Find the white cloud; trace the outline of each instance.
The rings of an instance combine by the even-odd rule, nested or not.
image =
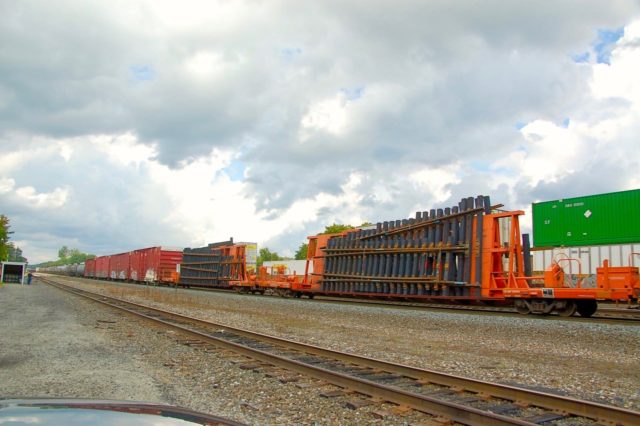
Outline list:
[[[73,147],[68,144],[63,142],[59,144],[60,148],[60,155],[65,161],[69,162],[73,153]]]
[[[592,95],[597,99],[621,98],[630,102],[629,112],[637,113],[640,106],[640,81],[637,77],[640,72],[640,20],[625,27],[625,34],[616,44],[611,54],[610,64],[604,63],[593,65],[593,78],[591,84]]]
[[[12,191],[15,186],[15,180],[10,178],[0,178],[0,193],[7,193],[11,191]]]
[[[343,133],[348,123],[348,102],[344,93],[340,93],[333,97],[322,100],[310,106],[309,111],[301,120],[301,126],[305,129],[309,129],[325,131],[335,135],[339,135]],[[300,139],[304,140],[309,137],[303,132]]]
[[[41,209],[45,208],[49,209],[62,207],[67,201],[69,194],[69,190],[66,188],[55,188],[52,192],[46,193],[38,193],[34,187],[28,186],[16,188],[15,193],[19,199],[32,208]]]
[[[221,54],[202,51],[199,51],[186,60],[185,66],[191,77],[203,80],[213,80],[223,77],[232,71],[231,67],[224,60]]]
[[[450,198],[452,194],[451,187],[453,184],[457,184],[461,182],[460,172],[461,168],[459,164],[454,164],[441,168],[428,168],[411,173],[409,177],[411,181],[433,196],[436,203],[441,203]]]
[[[254,8],[260,9],[260,4],[245,4],[241,2],[235,2],[200,0],[191,0],[182,2],[178,4],[171,0],[155,0],[146,4],[148,12],[155,16],[162,29],[172,32],[185,32],[189,33],[193,31],[210,30],[221,31],[240,26],[242,22],[247,20]]]
[[[521,176],[528,178],[530,186],[535,186],[541,181],[556,181],[560,178],[573,173],[580,168],[581,150],[585,148],[574,132],[547,121],[537,120],[520,129],[526,143],[523,151],[514,152],[510,157],[518,166]]]

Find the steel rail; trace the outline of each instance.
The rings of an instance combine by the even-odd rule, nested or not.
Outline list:
[[[221,328],[228,332],[277,345],[291,348],[303,352],[388,372],[415,379],[422,383],[430,383],[455,389],[461,389],[485,396],[509,400],[523,404],[527,404],[557,412],[567,413],[575,416],[590,418],[601,422],[617,424],[640,424],[640,413],[608,405],[499,384],[442,373],[360,356],[284,339],[226,325],[203,320],[114,297],[106,296],[58,283],[54,283],[74,293],[111,306],[151,319],[196,335],[200,338],[212,339],[214,337],[184,328],[109,303],[81,293],[85,293],[177,318],[204,326]],[[433,407],[429,405],[422,408],[406,394],[399,402],[388,397],[388,392],[403,391],[396,388],[357,378],[295,361],[262,351],[257,351],[268,357],[277,357],[277,364],[281,359],[303,365],[290,369],[363,393],[434,414]],[[372,385],[389,388],[379,394],[373,394]],[[248,353],[245,348],[242,353],[252,358],[268,362],[275,362],[249,355],[254,349],[249,349]],[[336,381],[326,377],[327,373],[345,376]],[[362,382],[354,385],[345,384],[344,377]],[[320,369],[322,378],[311,373],[308,369]],[[441,412],[435,412],[436,415],[445,415],[453,420],[463,422]],[[458,404],[446,402],[466,409],[475,409]],[[410,394],[422,398],[433,399],[419,394]],[[238,345],[225,340],[224,344]],[[235,352],[234,346],[228,348]]]

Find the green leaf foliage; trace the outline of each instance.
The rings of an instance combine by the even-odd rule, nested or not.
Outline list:
[[[330,234],[342,232],[349,229],[353,229],[354,227],[350,225],[341,224],[337,224],[335,223],[333,224],[325,227],[325,231],[319,234]]]
[[[297,260],[305,260],[307,259],[308,245],[307,243],[302,243],[296,252],[294,258]]]
[[[271,261],[284,260],[284,258],[280,256],[275,252],[272,252],[267,248],[266,247],[259,250],[259,254],[257,260],[257,264],[258,266],[262,266],[263,262],[266,261]]]
[[[80,263],[84,262],[89,259],[92,259],[96,257],[95,255],[91,254],[84,253],[74,248],[70,249],[66,246],[62,246],[58,252],[59,260],[44,262],[36,266],[42,267],[66,265]]]
[[[17,246],[13,243],[10,242],[8,245],[8,261],[13,262],[27,262],[27,260],[22,254],[22,250]]]
[[[8,230],[10,229],[9,218],[4,215],[0,215],[0,261],[7,261],[9,254],[9,235],[12,233]]]

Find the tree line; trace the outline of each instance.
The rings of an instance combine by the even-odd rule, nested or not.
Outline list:
[[[44,262],[36,266],[43,267],[58,266],[81,263],[85,262],[86,260],[95,258],[96,256],[93,254],[84,253],[79,250],[75,248],[69,248],[66,246],[62,246],[58,251],[58,259],[54,261]]]
[[[8,217],[2,214],[0,217],[0,261],[23,262],[27,262],[27,259],[23,256],[22,251],[19,247],[12,242],[10,242],[10,235],[14,233],[10,229],[10,221]]]

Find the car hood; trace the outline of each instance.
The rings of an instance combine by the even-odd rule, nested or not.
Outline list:
[[[241,425],[243,424],[225,418],[193,411],[188,409],[166,405],[142,402],[102,400],[70,399],[0,399],[0,425],[4,426],[23,425],[63,425],[76,426],[89,424],[98,426],[105,425],[176,426],[199,425]]]

